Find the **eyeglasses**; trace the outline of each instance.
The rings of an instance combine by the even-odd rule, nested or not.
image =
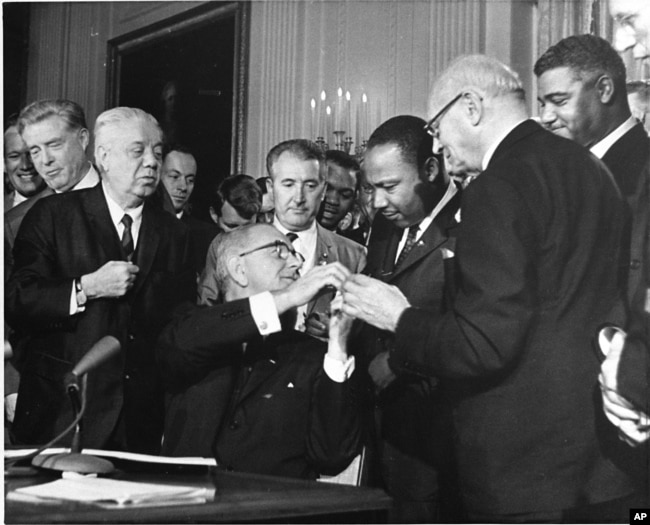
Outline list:
[[[238,255],[242,257],[258,251],[268,248],[275,248],[275,252],[280,259],[287,260],[290,254],[295,257],[302,263],[306,262],[302,254],[291,247],[290,247],[284,242],[280,240],[277,240],[272,242],[241,253]]]
[[[438,120],[443,116],[445,112],[451,108],[451,107],[465,94],[461,92],[455,96],[452,100],[442,107],[442,109],[431,118],[424,127],[424,130],[431,136],[437,139],[438,137],[438,126],[436,125]]]

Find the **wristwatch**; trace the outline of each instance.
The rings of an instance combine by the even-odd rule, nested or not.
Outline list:
[[[81,282],[81,278],[79,278],[74,280],[75,289],[76,293],[76,297],[77,305],[80,306],[84,306],[87,301],[87,297],[84,292],[82,288]]]

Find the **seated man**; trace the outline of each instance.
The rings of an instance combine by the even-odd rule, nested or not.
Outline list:
[[[239,174],[230,176],[222,181],[213,197],[210,209],[210,214],[213,220],[223,232],[229,232],[241,227],[255,223],[262,204],[262,194],[255,180],[247,175]],[[219,294],[217,280],[217,276],[215,272],[216,265],[217,249],[219,237],[213,239],[208,249],[205,266],[200,276],[197,291],[199,304],[209,305],[219,303]]]
[[[315,267],[301,278],[299,273],[303,260],[285,236],[272,226],[258,224],[220,235],[216,264],[220,292],[225,304],[206,307],[192,306],[167,327],[160,339],[158,358],[168,394],[163,453],[169,455],[215,455],[220,466],[232,470],[301,478],[315,478],[321,473],[336,473],[344,469],[360,449],[361,431],[355,391],[354,358],[347,355],[346,342],[350,327],[350,318],[338,315],[335,299],[328,344],[292,329],[296,306],[306,303],[324,287],[339,287],[350,272],[338,262]]]

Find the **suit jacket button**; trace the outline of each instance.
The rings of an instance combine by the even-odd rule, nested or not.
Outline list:
[[[128,340],[130,341],[134,341],[135,339],[135,335],[131,333],[129,334],[128,335]]]
[[[239,422],[235,420],[233,421],[232,421],[229,427],[232,430],[237,430],[239,427]]]

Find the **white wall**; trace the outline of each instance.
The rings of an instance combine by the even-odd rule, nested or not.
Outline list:
[[[281,140],[310,136],[311,117],[310,102],[324,89],[331,100],[339,86],[349,91],[357,102],[365,91],[369,100],[369,132],[382,121],[399,114],[425,115],[428,90],[437,73],[454,57],[466,53],[486,52],[513,65],[521,73],[528,88],[532,87],[532,66],[536,53],[534,24],[535,0],[268,0],[251,2],[251,14],[246,171],[255,176],[264,174],[264,158],[269,148]],[[204,2],[79,2],[75,3],[35,3],[32,8],[27,101],[49,97],[71,98],[86,108],[89,124],[105,109],[107,41],[190,9]]]

